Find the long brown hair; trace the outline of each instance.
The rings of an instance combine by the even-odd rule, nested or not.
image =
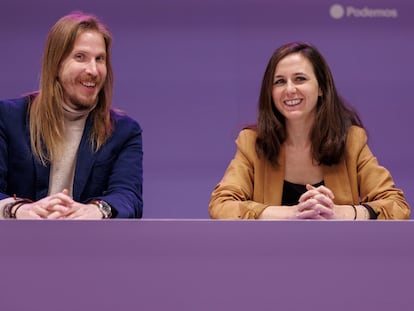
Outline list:
[[[310,134],[310,138],[312,146],[312,154],[315,160],[320,164],[331,165],[339,162],[344,153],[348,128],[352,125],[363,127],[361,120],[356,111],[346,104],[337,91],[332,74],[327,63],[319,51],[313,46],[307,43],[301,42],[292,42],[284,45],[278,48],[272,55],[266,68],[262,82],[258,106],[258,119],[256,127],[258,135],[256,141],[256,150],[259,156],[262,156],[272,164],[278,166],[277,160],[281,146],[286,139],[285,117],[278,111],[272,98],[273,81],[276,67],[281,60],[288,55],[294,53],[299,53],[308,59],[312,65],[322,94],[318,99],[316,117]]]
[[[106,47],[106,58],[107,76],[99,96],[98,103],[90,115],[93,125],[93,129],[90,135],[91,147],[95,151],[100,149],[112,132],[112,126],[110,118],[110,108],[113,92],[113,73],[111,61],[111,53],[112,37],[106,26],[99,21],[97,17],[79,12],[75,12],[59,19],[49,32],[44,49],[40,79],[40,89],[30,108],[30,131],[32,152],[44,165],[48,161],[53,161],[61,156],[60,147],[63,142],[63,89],[57,77],[61,63],[70,53],[78,36],[87,29],[97,31],[103,36]]]

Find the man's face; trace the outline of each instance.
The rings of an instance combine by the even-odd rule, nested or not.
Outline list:
[[[62,62],[60,66],[58,76],[64,92],[64,100],[66,105],[75,110],[79,111],[91,109],[97,102],[98,95],[106,79],[107,74],[106,59],[106,46],[103,36],[99,32],[92,30],[88,30],[80,33],[74,44],[73,50],[70,53]]]

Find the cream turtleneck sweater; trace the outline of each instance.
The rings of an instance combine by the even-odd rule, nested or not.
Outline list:
[[[63,146],[63,155],[61,159],[52,163],[51,164],[48,195],[51,195],[60,192],[64,189],[68,189],[70,197],[72,195],[75,169],[77,157],[77,153],[87,117],[89,113],[94,107],[88,111],[82,111],[80,112],[72,109],[66,105],[64,105],[64,128],[65,142]]]

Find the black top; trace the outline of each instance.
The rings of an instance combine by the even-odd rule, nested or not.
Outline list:
[[[306,186],[307,185],[298,184],[289,182],[285,180],[284,181],[282,200],[282,205],[285,206],[292,206],[298,204],[298,201],[301,195],[307,191]],[[324,185],[324,181],[322,181],[318,183],[311,186],[318,187]]]

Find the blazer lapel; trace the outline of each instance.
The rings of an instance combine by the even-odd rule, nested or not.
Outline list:
[[[337,204],[349,204],[353,197],[351,186],[351,183],[350,183],[345,160],[342,160],[339,164],[328,166],[323,165],[324,184],[328,188],[333,192],[335,196],[334,201]]]
[[[50,163],[48,162],[44,165],[36,158],[32,154],[31,159],[33,163],[35,174],[35,191],[34,195],[36,201],[41,199],[47,196],[49,187],[50,169]],[[30,126],[29,123],[29,119],[27,116],[26,123],[25,138],[28,143],[30,149],[30,134],[29,130]]]
[[[33,158],[32,160],[34,164],[36,177],[35,178],[35,197],[36,201],[41,199],[47,196],[48,194],[49,185],[50,169],[50,163],[49,163],[45,166],[40,163],[36,158]]]
[[[264,166],[264,177],[263,181],[264,195],[263,201],[265,204],[280,205],[282,201],[283,187],[285,171],[285,150],[283,145],[282,145],[278,159],[278,166],[276,167],[273,166],[266,161],[266,163]]]

